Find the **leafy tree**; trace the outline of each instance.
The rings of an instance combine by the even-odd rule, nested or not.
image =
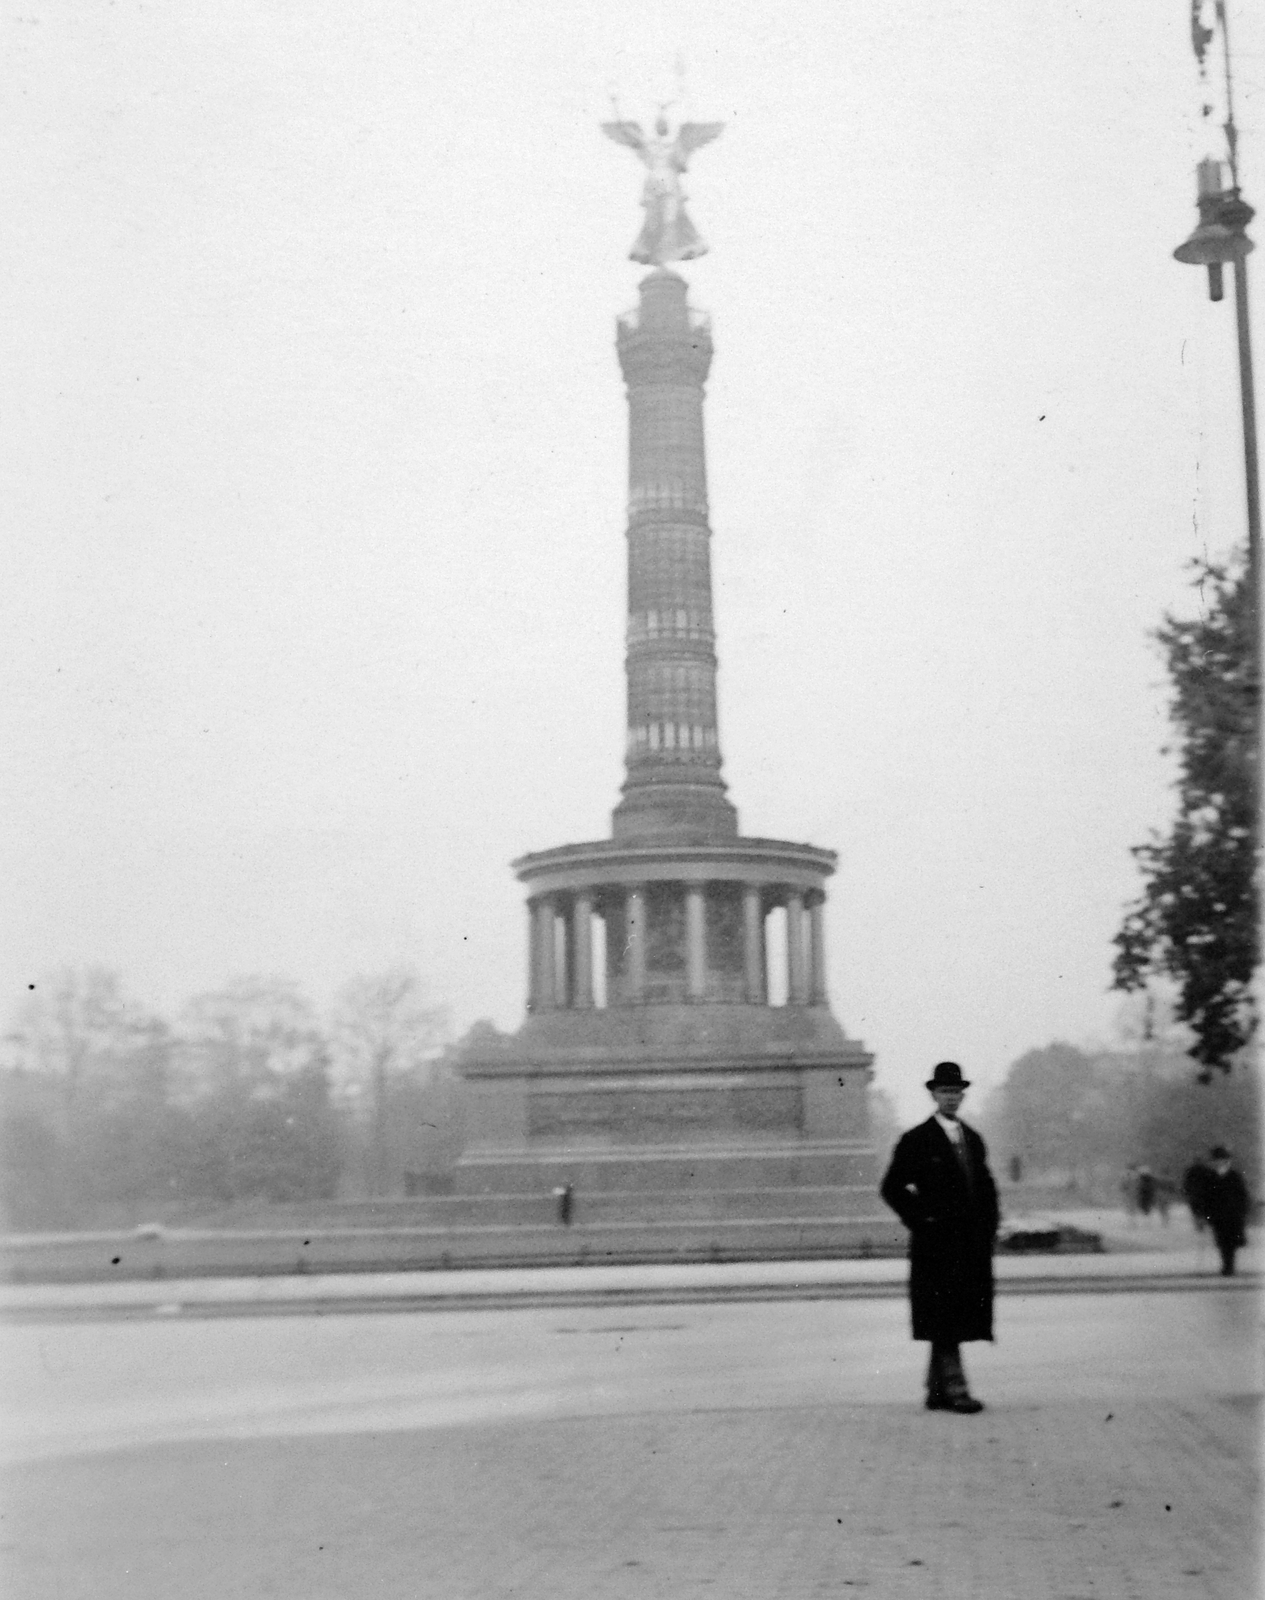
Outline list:
[[[1176,733],[1178,810],[1170,832],[1133,848],[1145,881],[1143,892],[1126,913],[1116,939],[1113,986],[1124,991],[1141,990],[1158,977],[1176,985],[1176,1016],[1193,1031],[1191,1050],[1206,1083],[1214,1070],[1228,1071],[1252,1036],[1257,1022],[1251,984],[1259,952],[1255,873],[1257,662],[1255,596],[1243,561],[1228,566],[1197,562],[1195,585],[1203,601],[1199,615],[1185,620],[1169,615],[1155,635],[1165,653],[1173,691],[1170,714]]]
[[[1090,1166],[1097,1152],[1093,1149],[1091,1109],[1097,1101],[1094,1059],[1073,1045],[1056,1041],[1042,1048],[1030,1050],[1013,1062],[1003,1085],[989,1096],[980,1119],[998,1161],[1019,1155],[1025,1170],[1033,1172],[1074,1171]]]

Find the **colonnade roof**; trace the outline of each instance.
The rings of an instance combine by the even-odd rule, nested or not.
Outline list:
[[[599,885],[634,885],[660,881],[704,883],[721,881],[809,889],[819,886],[836,869],[837,853],[804,843],[760,838],[739,838],[727,841],[687,843],[678,841],[640,842],[606,840],[572,844],[522,856],[512,864],[518,879],[538,891],[576,889]]]

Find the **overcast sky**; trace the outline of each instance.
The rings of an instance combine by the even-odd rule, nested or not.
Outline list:
[[[1,23],[0,84],[6,234],[3,431],[4,925],[0,978],[6,1009],[59,962],[111,964],[142,999],[167,1008],[240,972],[288,973],[324,1001],[349,974],[414,962],[462,1027],[481,1015],[513,1029],[524,1006],[525,913],[508,861],[522,852],[606,835],[622,774],[626,406],[613,347],[614,316],[636,300],[639,168],[598,131],[616,89],[624,114],[646,120],[686,72],[678,114],[727,123],[687,178],[691,214],[712,252],[683,269],[717,343],[706,406],[724,767],[744,830],[838,849],[827,922],[833,1005],[908,1116],[933,1061],[952,1055],[985,1085],[1029,1046],[1112,1039],[1111,937],[1138,882],[1128,849],[1169,816],[1164,674],[1149,632],[1167,606],[1191,607],[1186,563],[1243,539],[1244,519],[1232,300],[1210,306],[1203,276],[1169,254],[1195,223],[1193,163],[1220,141],[1202,130],[1186,0],[857,3],[582,3],[220,0],[208,6],[28,0]],[[1231,2],[1245,194],[1265,206],[1262,9]]]

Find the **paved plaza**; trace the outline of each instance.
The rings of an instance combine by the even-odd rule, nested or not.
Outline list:
[[[437,1600],[637,1600],[641,1597],[794,1600],[837,1595],[995,1600],[1252,1600],[1259,1594],[1252,1524],[1256,1414],[1250,1400],[1006,1403],[973,1420],[920,1412],[908,1404],[574,1418],[408,1432],[170,1445],[27,1467],[10,1492],[10,1516],[26,1526],[24,1555],[6,1591],[11,1600],[112,1600],[117,1597],[425,1597]]]
[[[1028,1293],[1019,1284],[1000,1301],[997,1345],[968,1347],[968,1367],[989,1408],[977,1418],[924,1412],[918,1398],[921,1348],[908,1341],[905,1305],[896,1297],[565,1305],[314,1315],[240,1315],[25,1319],[2,1331],[8,1393],[2,1585],[7,1600],[229,1600],[383,1597],[387,1600],[631,1600],[636,1597],[790,1600],[827,1595],[1061,1600],[1258,1600],[1259,1302],[1253,1283],[1102,1283]]]

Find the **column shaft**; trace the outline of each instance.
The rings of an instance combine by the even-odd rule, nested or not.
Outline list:
[[[646,902],[644,890],[639,887],[628,889],[625,900],[626,970],[626,1000],[635,1003],[643,1000],[646,975]]]
[[[809,908],[810,956],[810,1003],[815,1004],[827,1004],[824,932],[824,896],[812,899]]]
[[[557,1005],[555,947],[555,916],[552,902],[545,897],[536,903],[536,1010],[554,1009]]]
[[[699,832],[732,839],[737,833],[737,812],[725,797],[717,725],[715,640],[713,622],[703,416],[704,389],[712,354],[710,334],[688,306],[686,284],[673,273],[654,273],[642,280],[638,311],[618,324],[616,349],[627,386],[629,417],[628,626],[627,641],[627,778],[612,820],[614,838]]]
[[[747,884],[743,890],[745,999],[751,1004],[765,1004],[767,999],[765,963],[764,919],[761,892],[757,885]]]
[[[578,894],[573,902],[572,923],[573,974],[572,1005],[586,1009],[593,1007],[592,917],[592,898],[586,894]]]
[[[558,1004],[565,1008],[571,1008],[575,1003],[575,953],[574,920],[566,907],[555,910],[556,923],[561,929],[561,969],[558,975]]]
[[[788,1003],[802,1005],[808,1002],[808,990],[805,942],[804,898],[802,892],[792,891],[787,899],[787,931]]]
[[[691,884],[686,886],[686,938],[687,994],[690,1001],[703,1001],[707,996],[706,902],[703,885]]]
[[[528,993],[527,1008],[529,1012],[534,1011],[538,1004],[538,970],[539,962],[537,950],[537,908],[533,902],[527,901],[528,931]]]

